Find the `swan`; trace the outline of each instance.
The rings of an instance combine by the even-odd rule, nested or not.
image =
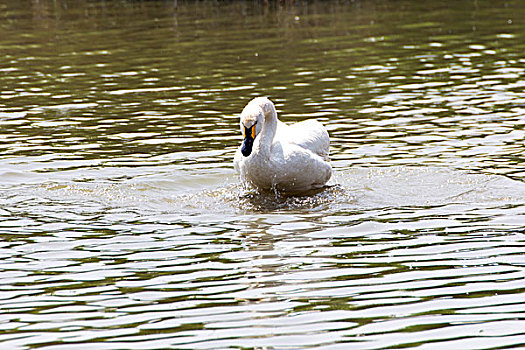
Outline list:
[[[242,182],[250,184],[262,191],[278,191],[295,194],[323,188],[332,176],[332,170],[329,160],[329,136],[325,127],[316,120],[308,120],[289,125],[278,120],[274,104],[267,97],[256,97],[247,104],[240,115],[240,126],[244,139],[236,151],[234,158],[234,168],[240,175]]]

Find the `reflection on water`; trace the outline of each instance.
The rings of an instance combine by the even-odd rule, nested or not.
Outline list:
[[[9,0],[0,5],[0,46],[5,58],[0,64],[0,244],[0,342],[7,348],[155,348],[208,349],[241,347],[292,348],[504,348],[525,346],[524,317],[524,152],[525,50],[524,9],[520,1],[488,2],[351,1],[265,2],[106,1],[48,0],[25,3]],[[271,96],[283,121],[292,122],[315,117],[329,128],[334,175],[329,188],[309,196],[287,197],[278,193],[261,195],[242,186],[232,168],[233,152],[240,142],[237,113],[256,95]]]

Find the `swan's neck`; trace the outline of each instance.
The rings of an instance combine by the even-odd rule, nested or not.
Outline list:
[[[266,99],[260,106],[264,113],[265,118],[264,123],[261,130],[259,144],[259,152],[261,155],[269,157],[271,153],[271,147],[277,128],[278,121],[276,112],[274,104],[270,100]]]

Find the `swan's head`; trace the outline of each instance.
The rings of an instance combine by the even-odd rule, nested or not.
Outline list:
[[[264,115],[263,111],[260,106],[249,103],[244,109],[241,114],[240,119],[240,128],[244,138],[241,149],[243,156],[247,157],[251,154],[253,146],[254,141],[258,134],[259,134],[264,121]]]

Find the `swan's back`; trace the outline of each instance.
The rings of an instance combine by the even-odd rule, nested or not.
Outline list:
[[[328,160],[329,154],[329,148],[330,144],[329,135],[325,127],[321,123],[316,120],[308,120],[288,125],[281,122],[278,126],[275,140],[283,141],[297,145],[312,152],[326,160]]]

